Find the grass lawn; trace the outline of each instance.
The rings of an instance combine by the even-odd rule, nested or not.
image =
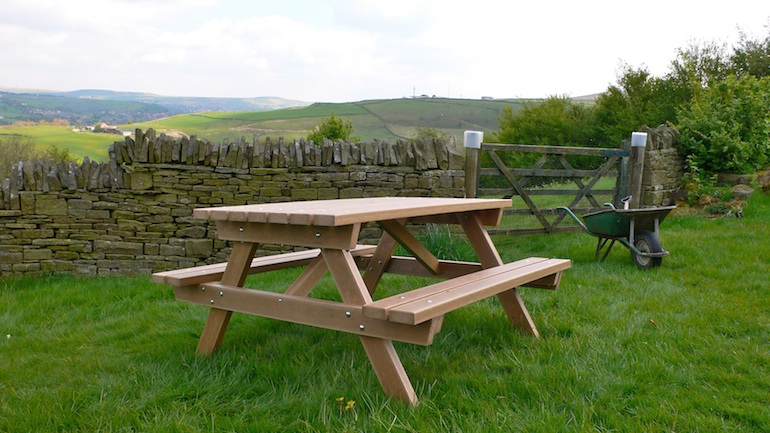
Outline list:
[[[494,238],[506,262],[529,256],[569,257],[574,261],[557,292],[522,289],[522,294],[543,337],[537,340],[512,330],[495,299],[486,300],[449,314],[432,347],[395,343],[422,403],[413,409],[385,397],[356,336],[236,314],[221,350],[211,357],[194,355],[207,309],[175,301],[169,288],[152,284],[149,277],[86,279],[68,276],[0,280],[0,431],[15,432],[201,432],[332,431],[401,432],[495,432],[500,431],[561,432],[749,432],[770,431],[770,290],[770,196],[756,195],[739,218],[712,219],[696,215],[670,216],[662,226],[662,242],[672,254],[657,270],[641,271],[632,265],[628,251],[618,245],[604,263],[592,260],[595,239],[583,233]],[[295,269],[268,276],[250,277],[248,284],[278,288],[292,279]],[[414,280],[389,276],[380,287],[385,293]],[[321,292],[333,292],[330,282],[325,282]]]

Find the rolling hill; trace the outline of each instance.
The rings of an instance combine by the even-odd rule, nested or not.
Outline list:
[[[503,107],[508,106],[516,110],[527,101],[518,99],[477,100],[441,98],[382,99],[343,103],[306,103],[278,98],[197,98],[165,97],[143,93],[87,90],[59,93],[20,93],[4,92],[0,90],[0,123],[11,124],[18,120],[44,121],[49,122],[55,118],[68,120],[72,126],[38,125],[30,126],[0,126],[0,136],[21,136],[34,138],[37,147],[44,148],[53,145],[67,150],[78,159],[87,156],[94,160],[106,160],[107,148],[121,136],[74,130],[73,125],[101,122],[117,125],[123,130],[150,129],[171,135],[195,135],[213,142],[270,137],[275,140],[281,137],[287,140],[305,138],[313,128],[334,114],[352,122],[355,136],[365,141],[413,138],[418,128],[430,128],[461,139],[464,130],[495,131],[498,127],[498,118]]]
[[[0,88],[0,124],[8,125],[19,121],[50,122],[55,119],[66,120],[72,124],[91,125],[100,122],[111,124],[123,124],[129,122],[141,122],[184,113],[227,111],[251,111],[270,110],[309,105],[305,102],[274,97],[238,98],[173,97],[137,92],[119,92],[107,90],[80,90],[68,92],[57,92],[28,90],[12,91]]]
[[[162,133],[194,135],[213,141],[232,140],[253,136],[291,139],[305,137],[317,125],[333,114],[351,121],[354,127],[354,135],[365,141],[376,139],[402,139],[414,136],[418,128],[434,128],[440,132],[461,137],[464,130],[476,130],[489,131],[497,129],[500,112],[506,104],[516,110],[526,101],[516,99],[498,100],[479,100],[436,98],[372,100],[344,103],[317,103],[304,107],[266,111],[201,113],[178,115],[157,120],[123,126],[144,129],[152,128]]]
[[[204,112],[229,111],[255,111],[272,110],[292,107],[307,106],[307,102],[269,96],[265,97],[239,98],[193,97],[171,97],[148,93],[128,92],[120,92],[105,90],[79,90],[60,93],[63,96],[83,99],[146,103],[160,106],[168,110],[173,114]]]

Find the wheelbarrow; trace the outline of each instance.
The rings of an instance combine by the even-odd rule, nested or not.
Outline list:
[[[659,237],[659,225],[676,206],[670,206],[636,209],[627,209],[629,196],[622,200],[626,205],[626,209],[618,209],[611,203],[604,204],[607,208],[585,214],[582,221],[567,207],[557,207],[563,210],[575,220],[585,232],[598,238],[595,258],[603,261],[607,256],[617,241],[630,250],[634,264],[641,269],[650,269],[661,265],[663,257],[667,257],[671,254],[662,248]]]

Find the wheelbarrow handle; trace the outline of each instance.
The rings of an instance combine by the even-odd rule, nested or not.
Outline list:
[[[590,234],[591,233],[585,225],[568,207],[562,206],[558,206],[557,209],[559,209],[563,210],[586,232]]]

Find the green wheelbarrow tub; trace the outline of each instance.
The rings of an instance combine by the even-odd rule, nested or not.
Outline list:
[[[676,206],[672,206],[636,209],[617,209],[613,207],[584,214],[582,220],[567,207],[557,207],[563,210],[580,225],[583,230],[589,234],[598,238],[595,257],[605,260],[615,242],[619,242],[631,251],[633,261],[640,268],[647,269],[659,266],[663,257],[669,256],[669,252],[661,247],[659,239],[659,225]]]
[[[676,206],[667,206],[665,207],[660,207],[636,209],[605,209],[589,213],[583,215],[583,221],[586,231],[596,236],[615,238],[628,237],[632,237],[630,232],[631,220],[634,220],[634,230],[639,231],[644,230],[656,232],[655,220],[658,219],[658,224],[662,223],[665,218]]]

